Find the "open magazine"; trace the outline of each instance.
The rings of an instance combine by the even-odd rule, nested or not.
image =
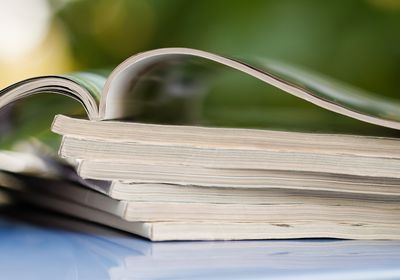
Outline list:
[[[63,137],[59,152],[64,161],[50,156],[41,150],[35,156],[14,152],[2,152],[0,184],[21,200],[142,235],[153,240],[194,239],[246,239],[311,237],[368,238],[400,238],[399,210],[400,196],[400,140],[396,138],[292,132],[250,129],[203,127],[180,125],[137,123],[137,116],[148,112],[163,119],[166,110],[170,115],[195,114],[201,89],[197,86],[184,86],[174,68],[177,64],[192,65],[199,59],[240,71],[290,94],[330,111],[374,125],[400,130],[400,102],[384,99],[295,67],[274,61],[244,62],[198,50],[182,48],[170,48],[150,51],[134,55],[116,67],[108,77],[93,73],[79,73],[60,76],[37,77],[14,84],[0,92],[0,108],[6,108],[15,101],[35,94],[46,93],[62,94],[76,99],[83,105],[88,117],[83,119],[59,115],[54,119],[52,130]],[[174,107],[162,105],[167,98],[173,100],[177,95],[185,97],[185,101]],[[189,66],[184,71],[193,71]]]
[[[131,57],[116,67],[106,80],[104,76],[88,73],[80,73],[71,75],[39,77],[25,80],[4,89],[0,93],[0,109],[17,100],[33,94],[47,92],[57,93],[72,97],[81,102],[91,120],[124,119],[135,113],[123,106],[144,89],[141,79],[151,72],[161,67],[163,63],[197,57],[213,61],[245,73],[276,87],[288,93],[308,101],[328,110],[370,123],[391,128],[400,129],[400,105],[372,95],[367,93],[287,65],[276,62],[260,62],[256,65],[247,63],[198,50],[182,48],[167,48],[141,53]]]

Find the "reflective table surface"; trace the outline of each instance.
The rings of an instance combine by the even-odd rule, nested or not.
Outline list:
[[[321,239],[274,241],[229,241],[207,242],[151,242],[135,236],[100,226],[55,215],[37,215],[28,220],[2,214],[0,218],[0,279],[38,279],[42,280],[67,279],[211,279],[400,279],[400,241],[362,241]]]

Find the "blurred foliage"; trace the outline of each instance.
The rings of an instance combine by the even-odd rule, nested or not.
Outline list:
[[[354,0],[324,1],[315,0],[205,1],[162,0],[142,1],[122,0],[68,1],[62,6],[53,0],[53,7],[59,7],[56,16],[64,25],[76,59],[82,68],[105,67],[118,64],[124,59],[137,52],[155,48],[177,46],[191,47],[233,56],[250,56],[269,57],[304,66],[358,86],[379,94],[397,96],[400,88],[400,1],[368,1]]]
[[[161,47],[190,47],[235,57],[267,57],[314,70],[379,95],[400,99],[400,0],[345,0],[331,1],[309,0],[285,0],[221,1],[146,0],[49,0],[53,13],[49,37],[57,35],[63,44],[53,44],[52,51],[59,49],[68,54],[59,59],[55,57],[39,70],[32,71],[31,77],[50,69],[51,74],[68,70],[111,69],[128,57],[138,52]],[[255,80],[233,71],[219,72],[209,94],[204,99],[204,124],[228,126],[263,127],[278,129],[337,131],[351,133],[399,135],[394,131],[380,128],[349,119],[316,107]],[[32,105],[33,115],[41,113],[43,108],[55,106],[54,100],[45,101],[39,97],[40,107]],[[62,61],[62,66],[57,69],[49,67]],[[34,61],[39,57],[33,55],[29,58]],[[78,109],[74,107],[69,110],[75,113]],[[20,62],[15,68],[23,68]]]

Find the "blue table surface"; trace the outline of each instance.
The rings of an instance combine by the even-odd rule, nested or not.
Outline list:
[[[38,279],[43,280],[52,279],[127,279],[400,279],[400,241],[365,241],[320,239],[298,240],[189,242],[151,242],[129,234],[88,223],[65,220],[61,217],[52,218],[52,225],[0,216],[0,279]]]

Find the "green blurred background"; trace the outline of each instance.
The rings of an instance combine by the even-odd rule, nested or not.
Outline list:
[[[2,0],[0,12],[0,88],[22,79],[34,76],[92,69],[111,69],[128,57],[138,52],[161,47],[190,47],[235,57],[266,57],[308,68],[382,96],[400,99],[400,0],[343,0],[331,1],[309,0],[218,1],[148,0],[144,1],[128,0]],[[259,127],[279,129],[370,134],[399,135],[396,131],[376,127],[333,114],[290,96],[234,71],[228,71],[218,74],[217,80],[204,101],[203,124],[208,125]],[[13,124],[21,129],[17,136],[45,133],[54,113],[79,113],[81,109],[78,104],[59,97],[50,97],[45,100],[36,98],[23,102],[26,109],[19,109],[12,117],[18,120]],[[38,125],[22,125],[32,122],[33,118]]]

